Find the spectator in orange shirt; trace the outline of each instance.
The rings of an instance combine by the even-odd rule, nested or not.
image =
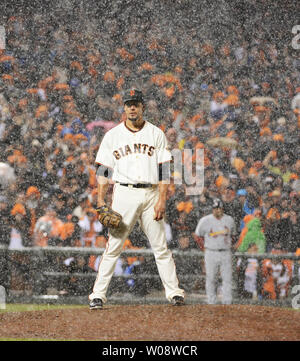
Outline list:
[[[20,248],[29,246],[32,246],[31,239],[29,231],[30,227],[30,219],[26,213],[26,210],[23,204],[17,202],[11,211],[11,217],[10,221],[11,229],[11,236],[10,247],[16,248],[20,247]]]
[[[37,219],[41,217],[42,208],[40,203],[41,197],[40,193],[37,187],[33,186],[29,186],[26,192],[26,200],[25,207],[27,212],[30,217],[30,228],[29,232],[31,238],[33,235],[34,229]]]
[[[11,209],[11,218],[10,222],[11,226],[10,240],[9,249],[21,249],[24,247],[28,247],[32,246],[31,239],[29,233],[29,226],[25,208],[22,204],[18,203]],[[31,283],[32,277],[32,269],[30,266],[30,255],[22,253],[13,253],[9,255],[10,269],[11,274],[10,277],[10,283],[9,288],[16,290],[23,291],[26,289],[31,291],[32,287]]]
[[[103,227],[101,223],[98,221],[97,212],[92,208],[88,208],[84,210],[84,212],[83,217],[80,219],[78,223],[81,229],[81,246],[84,247],[94,247],[96,242],[97,234],[101,233],[103,231]]]
[[[288,259],[278,259],[267,259],[263,260],[262,270],[263,276],[262,294],[264,298],[275,300],[280,299],[287,297],[292,278],[293,268],[293,261]],[[274,250],[270,253],[279,255],[284,253],[281,249]]]
[[[61,231],[63,223],[57,216],[56,210],[51,207],[48,207],[45,214],[37,220],[34,230],[33,238],[34,240],[34,245],[42,247],[49,246],[55,246],[62,241],[60,235],[61,237]]]

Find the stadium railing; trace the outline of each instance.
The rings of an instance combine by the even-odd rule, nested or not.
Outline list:
[[[11,249],[6,246],[0,245],[0,285],[6,289],[7,295],[7,302],[35,302],[86,303],[88,295],[95,280],[97,274],[95,270],[91,269],[87,272],[70,271],[67,266],[63,266],[63,261],[70,257],[76,257],[81,256],[87,260],[91,255],[101,256],[105,249],[92,247],[26,247],[19,249]],[[233,276],[233,302],[240,304],[266,304],[291,307],[293,295],[292,290],[294,286],[300,285],[300,277],[299,273],[300,257],[293,253],[275,254],[268,253],[260,254],[251,254],[234,252],[232,256]],[[129,272],[130,267],[113,276],[109,290],[110,299],[120,302],[130,300],[134,302],[164,302],[163,290],[156,266],[152,249],[139,249],[137,250],[124,250],[120,257],[126,265],[126,259],[134,257],[138,260],[136,270]],[[205,303],[205,287],[204,252],[197,250],[184,250],[172,249],[172,253],[175,260],[179,282],[186,292],[187,298],[192,302]],[[273,300],[262,297],[263,276],[261,271],[262,263],[266,259],[273,260],[277,263],[283,260],[291,260],[293,264],[292,277],[286,297]],[[256,281],[257,293],[257,298],[243,298],[242,293],[245,279],[244,274],[249,258],[257,260],[258,264]],[[28,279],[32,287],[29,293],[16,292],[11,287],[11,278],[16,267],[19,273]],[[75,288],[66,294],[59,292],[58,285],[68,286],[75,279],[82,287],[78,294]],[[221,281],[219,276],[217,282],[220,287]],[[15,259],[20,263],[15,264]]]

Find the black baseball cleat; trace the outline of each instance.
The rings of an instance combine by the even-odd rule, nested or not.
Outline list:
[[[174,296],[172,299],[172,304],[175,306],[180,306],[185,304],[184,299],[182,296]]]
[[[103,308],[103,302],[100,298],[96,298],[92,300],[89,305],[90,306],[90,310],[101,309]]]

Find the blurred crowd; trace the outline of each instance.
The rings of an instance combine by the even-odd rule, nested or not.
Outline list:
[[[171,28],[154,23],[133,24],[120,30],[117,21],[101,19],[101,25],[94,19],[82,19],[79,27],[38,14],[28,18],[19,15],[8,17],[6,25],[6,48],[0,51],[0,244],[15,248],[31,246],[56,246],[105,247],[107,232],[97,220],[95,156],[104,133],[124,120],[122,96],[125,89],[135,86],[142,90],[146,99],[145,118],[157,125],[165,132],[172,149],[204,149],[205,180],[203,193],[188,196],[188,184],[177,184],[174,171],[168,193],[166,221],[166,234],[170,248],[185,250],[203,248],[194,233],[198,219],[211,211],[212,198],[219,197],[224,201],[226,214],[232,215],[241,234],[235,245],[236,251],[242,245],[248,222],[255,218],[260,219],[259,226],[264,235],[264,245],[253,252],[296,253],[300,248],[299,223],[300,211],[300,154],[299,141],[300,119],[300,55],[287,42],[277,43],[266,40],[262,29],[257,26],[251,39],[245,33],[237,31],[235,40],[207,40],[200,37],[196,27],[187,31],[179,23]],[[126,241],[126,248],[149,248],[147,241],[136,228]],[[91,257],[80,263],[82,268],[96,270],[99,257]],[[138,263],[140,258],[126,259],[127,267]],[[265,271],[278,265],[270,259]],[[280,263],[283,273],[291,271],[284,263]],[[190,163],[196,167],[197,160],[193,156]]]

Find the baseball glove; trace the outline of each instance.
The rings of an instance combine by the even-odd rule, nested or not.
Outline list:
[[[122,218],[122,216],[117,212],[116,212],[106,205],[105,205],[96,209],[96,210],[98,214],[98,219],[102,225],[103,224],[106,227],[114,228],[118,228],[121,222]]]

